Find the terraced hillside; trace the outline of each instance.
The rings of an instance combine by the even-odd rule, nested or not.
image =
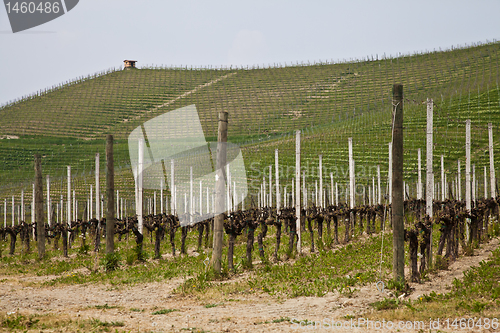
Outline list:
[[[133,181],[129,163],[126,138],[133,129],[151,118],[186,105],[196,104],[207,140],[216,140],[217,113],[222,110],[230,112],[229,140],[243,145],[243,152],[253,190],[257,189],[267,167],[274,162],[274,149],[278,147],[283,168],[281,183],[288,184],[291,180],[294,162],[294,130],[303,130],[303,161],[307,172],[306,177],[312,186],[317,177],[318,154],[323,154],[326,182],[333,171],[335,181],[344,184],[347,180],[347,137],[353,137],[358,184],[370,184],[378,163],[384,178],[387,173],[388,144],[391,133],[391,91],[393,83],[403,83],[405,96],[405,178],[410,184],[416,180],[417,148],[425,155],[425,98],[433,98],[435,105],[435,168],[440,164],[439,157],[443,153],[449,179],[453,179],[458,159],[464,164],[465,119],[472,119],[473,164],[479,177],[487,163],[487,123],[493,122],[496,142],[500,137],[499,42],[449,50],[402,56],[395,58],[377,57],[354,62],[301,64],[264,68],[157,68],[151,67],[129,70],[113,70],[73,81],[4,106],[0,110],[0,137],[17,135],[20,139],[0,140],[1,199],[19,194],[20,187],[30,191],[33,174],[33,152],[42,153],[44,171],[56,179],[55,191],[64,189],[65,165],[71,165],[74,173],[74,185],[84,198],[92,177],[94,154],[99,151],[104,156],[104,135],[110,133],[115,135],[118,172],[118,188],[133,197]]]

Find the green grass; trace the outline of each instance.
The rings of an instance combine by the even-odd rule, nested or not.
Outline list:
[[[178,309],[162,309],[160,310],[159,310],[152,312],[152,315],[157,315],[170,314],[168,313],[179,311]]]
[[[387,320],[395,319],[404,320],[427,320],[431,318],[435,319],[439,318],[443,319],[466,318],[497,318],[500,311],[500,249],[495,249],[488,260],[480,262],[479,266],[473,267],[463,273],[463,277],[459,279],[455,279],[451,291],[445,294],[439,294],[433,291],[429,294],[423,295],[415,301],[402,301],[395,298],[387,299],[371,304],[377,312],[368,316],[372,318],[383,318]]]

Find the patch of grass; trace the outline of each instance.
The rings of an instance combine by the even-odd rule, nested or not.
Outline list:
[[[104,266],[106,272],[110,272],[114,271],[118,269],[120,265],[120,254],[116,252],[112,253],[110,253],[105,255],[105,256],[102,260],[102,266]]]
[[[385,298],[381,301],[379,301],[371,303],[370,304],[374,309],[378,311],[382,310],[395,309],[399,307],[399,304],[395,298]]]
[[[1,327],[6,328],[12,330],[26,330],[30,329],[35,328],[40,319],[33,315],[27,316],[20,314],[12,313],[14,314],[9,314],[2,316],[0,324]]]
[[[119,321],[115,322],[115,321],[110,322],[106,321],[101,321],[100,319],[94,318],[92,319],[90,319],[90,324],[95,327],[121,327],[125,326],[124,322]]]
[[[212,303],[214,304],[207,304],[203,307],[208,308],[213,308],[218,306],[222,304],[216,303]]]
[[[292,320],[288,317],[279,317],[281,318],[272,320],[272,323],[290,322]]]
[[[158,310],[151,313],[153,315],[160,315],[167,314],[172,312],[181,311],[178,309],[160,309],[162,310]]]
[[[130,311],[135,312],[143,312],[146,310],[142,309],[136,308],[131,308]]]
[[[378,312],[366,316],[372,319],[399,320],[426,320],[430,318],[443,318],[470,317],[497,318],[500,311],[500,249],[496,249],[492,254],[488,261],[484,261],[480,262],[479,266],[471,268],[465,272],[461,280],[457,279],[454,280],[452,290],[445,294],[439,294],[435,292],[420,296],[416,302],[400,302],[396,299],[385,299],[382,301],[371,304]]]
[[[107,303],[103,305],[95,305],[94,308],[99,309],[114,309],[119,307],[117,306],[109,306]]]

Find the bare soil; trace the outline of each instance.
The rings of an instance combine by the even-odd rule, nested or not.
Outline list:
[[[322,297],[301,297],[290,299],[283,299],[258,292],[239,293],[223,299],[213,298],[209,295],[199,296],[184,296],[174,292],[175,288],[183,283],[183,279],[174,279],[164,283],[147,283],[130,286],[116,286],[99,284],[44,286],[42,282],[55,278],[55,276],[0,276],[0,311],[5,313],[36,314],[49,314],[61,319],[87,319],[96,318],[104,322],[123,322],[125,326],[119,327],[117,331],[136,332],[180,332],[187,331],[224,332],[290,332],[309,331],[313,327],[311,322],[318,321],[317,331],[353,332],[369,332],[375,329],[347,327],[326,330],[324,324],[333,321],[341,322],[345,325],[350,325],[350,316],[362,316],[375,310],[368,304],[389,297],[389,291],[380,292],[374,284],[359,287],[352,295],[330,293]],[[431,292],[446,293],[451,289],[453,279],[461,277],[464,271],[483,260],[487,260],[491,252],[498,247],[499,241],[497,237],[474,252],[474,256],[461,257],[451,265],[449,269],[430,276],[430,280],[419,284],[410,284],[414,291],[408,297],[413,300]],[[304,326],[309,321],[309,330],[282,318],[294,318],[302,321]],[[152,312],[163,309],[177,309],[171,313],[152,315]],[[401,329],[398,332],[411,332],[419,330]],[[95,308],[106,304],[108,308],[101,309]],[[381,329],[376,331],[392,331]]]

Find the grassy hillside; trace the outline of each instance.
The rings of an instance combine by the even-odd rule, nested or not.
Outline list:
[[[329,173],[333,171],[335,180],[344,184],[347,180],[347,137],[353,137],[358,184],[369,184],[376,175],[376,165],[380,163],[384,182],[387,172],[387,144],[391,139],[391,91],[393,83],[403,83],[405,98],[405,179],[412,184],[416,180],[417,148],[425,155],[425,98],[434,98],[435,168],[440,165],[439,157],[443,153],[449,181],[453,180],[458,158],[465,164],[464,139],[465,119],[472,119],[473,164],[479,177],[487,163],[487,123],[493,122],[496,142],[499,137],[500,109],[499,70],[500,42],[458,49],[334,64],[321,63],[263,68],[202,68],[144,68],[132,70],[116,70],[79,79],[0,108],[0,136],[15,135],[20,139],[0,140],[0,184],[3,198],[18,195],[21,187],[30,192],[33,175],[33,152],[42,153],[44,171],[56,179],[54,189],[64,189],[65,165],[71,165],[75,175],[74,184],[83,199],[92,180],[94,153],[99,152],[104,156],[104,136],[110,132],[116,139],[117,187],[132,197],[133,191],[126,139],[131,131],[144,122],[166,112],[191,104],[196,104],[206,137],[210,140],[216,139],[218,111],[229,111],[229,141],[241,143],[251,183],[256,188],[263,175],[263,170],[274,161],[274,149],[278,147],[284,168],[281,183],[289,183],[292,179],[294,160],[294,130],[302,129],[303,162],[306,167],[308,181],[313,186],[317,176],[318,155],[323,153],[323,163],[326,170],[325,183],[329,183]],[[436,171],[436,182],[441,175]]]

